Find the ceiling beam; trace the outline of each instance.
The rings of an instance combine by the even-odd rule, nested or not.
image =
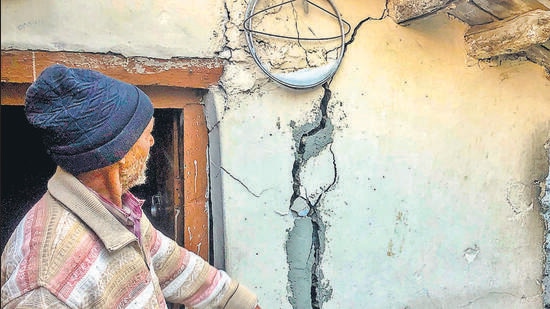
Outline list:
[[[487,24],[473,26],[469,28],[465,35],[465,39],[467,54],[472,57],[479,59],[487,59],[496,56],[509,54],[513,54],[524,51],[535,45],[541,45],[550,39],[550,11],[540,10],[535,10],[505,20],[492,22]]]

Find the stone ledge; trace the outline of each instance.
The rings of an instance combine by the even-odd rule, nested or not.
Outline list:
[[[512,18],[481,25],[473,26],[466,32],[465,39],[467,54],[472,57],[479,59],[485,59],[500,55],[508,54],[512,54],[525,51],[534,46],[543,44],[550,39],[550,11],[540,10],[535,10]]]
[[[412,0],[388,0],[387,4],[388,12],[389,16],[395,21],[393,22],[400,24],[407,21],[424,16],[431,14],[447,6],[453,0],[426,0],[422,1]]]

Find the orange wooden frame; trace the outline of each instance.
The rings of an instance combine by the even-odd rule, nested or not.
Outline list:
[[[208,137],[204,112],[201,102],[204,90],[213,85],[217,84],[223,71],[223,62],[218,59],[185,59],[181,58],[157,59],[138,57],[127,58],[119,55],[73,52],[25,51],[17,50],[1,50],[1,105],[23,105],[26,90],[40,72],[51,64],[58,63],[73,67],[89,68],[140,87],[151,99],[155,108],[170,108],[183,109],[184,120],[183,125],[183,169],[183,180],[177,182],[182,184],[181,192],[176,192],[175,202],[180,204],[183,200],[183,223],[175,222],[183,227],[183,245],[206,260],[209,258],[209,213],[207,207],[207,151]]]

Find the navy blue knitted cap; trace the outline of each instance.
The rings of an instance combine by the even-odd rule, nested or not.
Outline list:
[[[48,153],[55,163],[65,170],[75,175],[110,165],[122,159],[139,138],[153,116],[153,106],[147,95],[135,86],[115,79],[93,70],[71,68],[57,64],[45,69],[26,92],[25,111],[29,123],[41,130]]]

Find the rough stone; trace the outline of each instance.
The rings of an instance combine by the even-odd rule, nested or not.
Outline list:
[[[387,4],[389,16],[397,23],[401,23],[433,13],[447,6],[453,0],[425,0],[421,1],[413,0],[389,0]]]
[[[550,11],[536,10],[509,19],[471,27],[465,34],[466,51],[468,55],[478,59],[485,59],[500,55],[513,54],[526,50],[534,45],[539,45],[550,39]]]

